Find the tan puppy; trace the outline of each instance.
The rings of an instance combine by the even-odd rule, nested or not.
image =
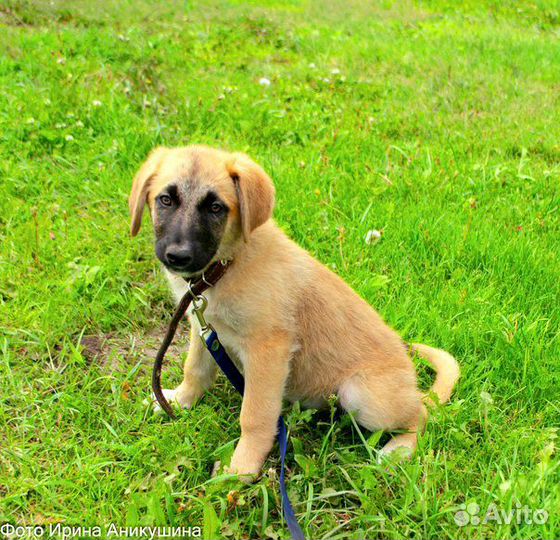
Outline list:
[[[356,421],[369,430],[408,430],[393,438],[383,449],[386,453],[400,446],[413,450],[426,417],[413,363],[400,337],[384,323],[378,314],[340,278],[287,238],[271,219],[275,192],[272,182],[264,170],[243,154],[225,152],[201,146],[182,148],[156,148],[135,177],[129,201],[132,218],[131,231],[133,236],[139,232],[145,202],[150,207],[156,238],[156,252],[163,264],[177,301],[187,292],[184,277],[196,277],[214,261],[227,258],[233,261],[225,276],[205,294],[208,300],[207,319],[216,329],[224,346],[243,372],[246,383],[241,412],[241,437],[233,455],[229,470],[240,475],[257,475],[273,445],[283,399],[296,400],[313,407],[323,406],[330,395],[337,394],[343,408],[355,414]],[[213,383],[216,373],[215,363],[201,343],[196,319],[190,316],[191,328],[190,348],[184,368],[184,381],[174,390],[165,390],[166,398],[189,408]],[[413,349],[432,364],[438,373],[432,390],[441,403],[448,401],[459,374],[458,364],[447,352],[416,344]]]

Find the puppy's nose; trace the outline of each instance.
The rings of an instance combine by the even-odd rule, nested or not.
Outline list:
[[[176,267],[186,267],[191,263],[193,259],[192,250],[189,248],[177,246],[169,246],[166,251],[166,258],[169,264]]]

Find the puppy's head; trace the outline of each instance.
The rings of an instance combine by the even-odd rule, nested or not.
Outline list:
[[[188,277],[201,272],[214,261],[231,256],[233,249],[240,240],[248,241],[253,230],[263,224],[271,217],[274,204],[274,187],[268,175],[245,154],[229,153],[201,146],[191,146],[183,148],[157,148],[152,152],[135,177],[129,199],[131,218],[131,233],[134,237],[140,229],[144,209],[147,203],[151,213],[156,239],[156,253],[161,262],[171,271]]]

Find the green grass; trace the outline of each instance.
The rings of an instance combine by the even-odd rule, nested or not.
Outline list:
[[[0,0],[0,185],[0,521],[22,524],[61,523],[68,525],[200,525],[208,538],[289,538],[280,514],[277,473],[269,471],[253,486],[209,478],[214,460],[228,458],[239,435],[239,399],[222,376],[216,388],[175,423],[151,415],[141,401],[148,395],[152,358],[173,306],[154,254],[148,220],[138,239],[129,239],[126,199],[134,172],[154,144],[204,143],[248,152],[270,172],[278,188],[277,220],[290,236],[348,281],[408,340],[422,341],[450,350],[461,362],[462,378],[450,405],[434,412],[413,460],[389,467],[371,461],[371,446],[378,447],[378,434],[360,436],[347,416],[339,418],[286,409],[294,444],[289,459],[289,488],[300,523],[310,538],[557,538],[560,533],[560,462],[557,437],[560,418],[560,268],[560,103],[558,98],[560,7],[556,1],[382,2],[157,2],[148,0],[108,2]],[[506,512],[520,505],[549,511],[546,525],[518,523],[457,527],[453,517],[462,505],[475,502],[484,510],[493,503]],[[183,349],[171,356],[164,378],[168,387],[180,380]],[[364,239],[371,228],[383,231],[381,240],[367,245]],[[275,450],[264,469],[279,469]],[[258,83],[262,76],[272,81],[268,88]]]

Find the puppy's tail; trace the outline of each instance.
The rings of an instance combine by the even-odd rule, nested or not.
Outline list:
[[[445,351],[422,344],[413,344],[408,346],[410,350],[429,362],[436,372],[436,376],[435,381],[431,389],[437,396],[441,404],[448,402],[451,396],[453,389],[459,378],[460,374],[460,370],[459,365],[455,358]]]

